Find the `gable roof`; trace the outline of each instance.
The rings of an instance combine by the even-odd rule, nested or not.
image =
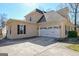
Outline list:
[[[29,22],[33,23],[37,23],[37,22],[42,16],[44,12],[38,9],[36,9],[34,10],[27,15],[25,17],[26,21]],[[31,20],[33,21],[30,21]]]
[[[62,16],[66,18],[67,20],[68,18],[69,9],[66,7],[64,8],[60,9],[56,12],[58,13]]]
[[[45,16],[43,15],[37,22],[37,23],[46,22]]]
[[[66,18],[63,17],[55,11],[48,11],[50,12],[44,13],[44,15],[46,19],[46,21],[60,21]]]
[[[7,23],[16,22],[25,22],[25,20],[15,19],[9,19],[5,22]]]
[[[58,20],[57,21],[59,20],[66,19],[68,20],[69,18],[68,17],[68,13],[69,11],[67,7],[64,8],[57,11],[52,10],[42,14],[44,15],[46,21],[56,20],[54,21]],[[41,21],[40,19],[38,22]],[[43,23],[43,20],[42,21]]]
[[[45,11],[40,11],[42,10],[35,8],[37,9],[35,9],[31,12],[24,16],[24,17],[28,15],[33,12],[37,12],[41,14],[46,13]]]
[[[57,11],[57,13],[61,15],[63,17],[69,22],[72,24],[74,24],[70,21],[69,14],[68,16],[69,11],[68,7],[64,7],[66,8],[63,8]]]
[[[35,11],[36,9],[36,12],[42,13],[40,14],[47,13],[45,11],[41,11],[41,10],[36,8]]]
[[[69,10],[66,6],[66,8],[61,9],[57,11],[52,10],[47,12],[43,11],[42,12],[39,8],[38,10],[37,8],[27,15],[30,15],[32,13],[37,13],[37,11],[39,15],[41,15],[37,20],[33,19],[37,22],[36,23],[44,22],[52,20],[56,20],[54,21],[58,20],[56,21],[66,19],[69,21],[70,21],[68,17]],[[35,17],[36,17],[36,16],[35,15]]]

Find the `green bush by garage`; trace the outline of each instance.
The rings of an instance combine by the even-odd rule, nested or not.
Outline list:
[[[75,31],[68,31],[68,38],[76,38],[77,36],[77,32]]]

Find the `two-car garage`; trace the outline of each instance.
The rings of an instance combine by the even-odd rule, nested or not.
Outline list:
[[[56,26],[52,27],[46,27],[48,28],[44,27],[39,29],[39,36],[44,36],[49,37],[60,38],[60,27]]]

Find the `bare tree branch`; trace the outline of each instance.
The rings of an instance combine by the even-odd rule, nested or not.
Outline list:
[[[8,16],[4,13],[2,14],[0,14],[0,28],[3,28],[5,25],[6,16]]]

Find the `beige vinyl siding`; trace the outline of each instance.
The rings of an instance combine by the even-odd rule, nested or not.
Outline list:
[[[26,22],[35,23],[39,22],[38,21],[42,16],[43,15],[39,13],[35,11],[36,12],[31,12],[31,13],[25,16]],[[31,18],[31,22],[30,20]]]
[[[77,33],[79,37],[79,28],[77,28]]]
[[[25,22],[19,21],[10,21],[12,22],[8,22],[7,25],[7,29],[8,33],[7,34],[7,38],[11,39],[22,38],[30,37],[34,36],[38,36],[38,25],[37,24],[33,24]],[[17,25],[25,25],[26,27],[26,34],[17,34]],[[11,30],[11,34],[10,32]]]
[[[64,27],[62,22],[41,22],[43,23],[39,23],[39,28],[43,28],[45,27],[49,28],[47,27],[52,27],[56,26],[61,27],[60,30],[60,38],[63,38],[64,36],[64,28],[62,27]]]

